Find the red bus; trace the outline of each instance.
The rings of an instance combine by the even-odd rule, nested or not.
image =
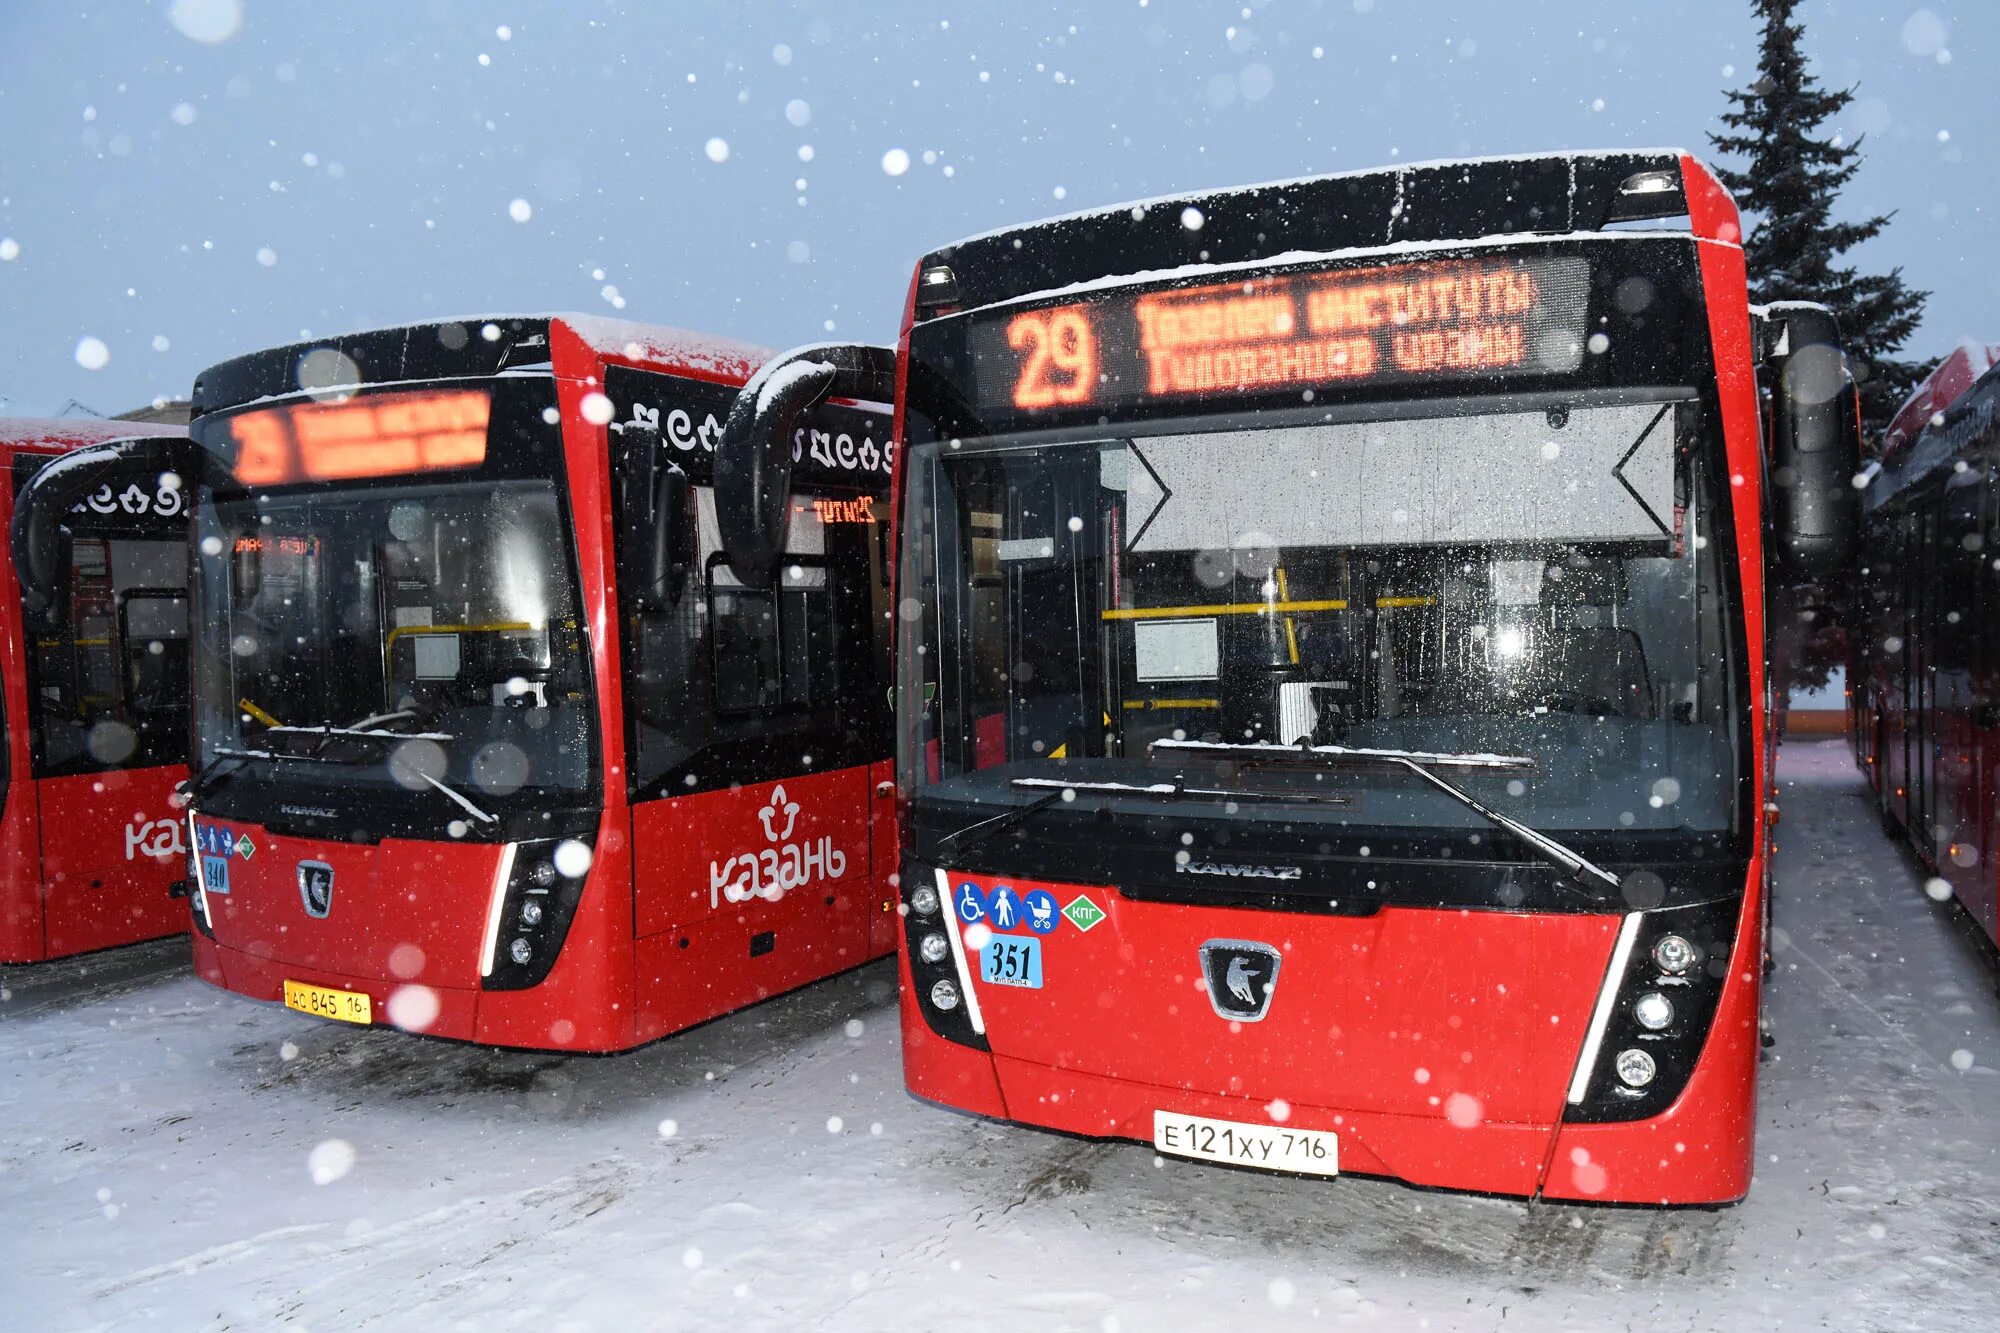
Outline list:
[[[28,963],[171,935],[187,929],[186,910],[168,898],[169,885],[183,874],[186,843],[171,792],[186,774],[188,618],[184,496],[142,461],[104,474],[61,518],[68,535],[47,571],[47,597],[20,588],[9,569],[0,590],[0,675],[4,675],[4,720],[0,734],[0,963]],[[177,432],[120,421],[0,420],[0,463],[10,470],[4,518],[11,525],[15,493],[57,456],[127,437],[138,454]]]
[[[193,746],[189,818],[196,969],[215,986],[323,1016],[505,1046],[607,1051],[634,1046],[886,953],[893,946],[886,538],[876,506],[889,477],[887,417],[851,406],[827,406],[797,429],[799,487],[780,579],[750,588],[720,555],[709,471],[721,420],[763,352],[713,338],[607,320],[563,316],[440,322],[267,350],[213,366],[195,382],[186,475],[193,503]]]
[[[1863,536],[1849,680],[1857,758],[1873,786],[1886,828],[1907,838],[1921,862],[1946,884],[1987,936],[2000,943],[2000,806],[2000,566],[2000,374],[1977,344],[1954,353],[1911,398],[1929,410],[1893,441],[1862,494]]]
[[[1819,306],[1750,311],[1736,208],[1708,168],[1680,152],[1618,152],[1414,165],[1139,203],[993,232],[929,253],[917,267],[898,351],[806,349],[767,365],[736,406],[717,467],[725,548],[746,572],[781,564],[783,433],[791,408],[889,367],[895,374],[898,712],[905,1074],[914,1093],[957,1108],[1082,1135],[1139,1139],[1164,1154],[1321,1175],[1343,1170],[1513,1195],[1695,1204],[1740,1198],[1751,1177],[1771,762],[1764,607],[1767,556],[1784,553],[1802,570],[1834,566],[1852,548],[1853,392],[1831,318]]]

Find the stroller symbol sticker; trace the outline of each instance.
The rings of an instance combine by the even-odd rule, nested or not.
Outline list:
[[[1047,890],[1033,889],[1025,893],[1022,900],[1026,909],[1025,919],[1030,930],[1039,935],[1048,935],[1056,929],[1059,919],[1059,908],[1056,900]]]

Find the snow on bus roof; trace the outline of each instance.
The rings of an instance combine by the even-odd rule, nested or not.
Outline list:
[[[1593,231],[1561,233],[1535,232],[1505,233],[1471,239],[1415,240],[1323,250],[1294,250],[1248,260],[1190,264],[1107,275],[1021,295],[994,303],[994,309],[1105,290],[1207,276],[1225,277],[1237,272],[1263,273],[1268,270],[1318,263],[1333,263],[1431,253],[1580,240],[1598,241],[1688,239],[1691,234],[1684,230],[1630,228],[1613,232]]]
[[[622,357],[635,361],[666,362],[744,381],[776,353],[773,349],[699,332],[596,315],[562,313],[545,316],[553,322],[561,322],[601,355]]]
[[[1229,195],[1294,186],[1312,182],[1401,173],[1419,170],[1516,162],[1565,161],[1624,156],[1696,156],[1684,148],[1670,146],[1623,149],[1567,150],[1432,159],[1297,176],[1231,186],[1183,191],[1039,218],[968,235],[939,250],[1002,236],[1028,228],[1051,226],[1180,204],[1184,206]]]
[[[0,447],[10,448],[31,447],[71,449],[135,436],[184,435],[186,430],[172,425],[99,418],[0,418]]]

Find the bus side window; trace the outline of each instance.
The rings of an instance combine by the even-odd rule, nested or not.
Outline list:
[[[723,713],[742,713],[778,707],[783,701],[780,674],[779,617],[773,590],[757,590],[736,586],[727,566],[717,557],[709,571],[710,642],[716,711]]]
[[[66,621],[59,626],[31,625],[31,700],[36,775],[55,776],[183,763],[188,729],[188,614],[185,546],[178,540],[147,540],[112,534],[74,539]]]

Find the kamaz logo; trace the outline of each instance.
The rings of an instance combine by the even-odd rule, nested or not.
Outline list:
[[[1302,879],[1302,868],[1295,866],[1278,866],[1232,863],[1223,863],[1188,860],[1177,865],[1177,873],[1218,876],[1234,878],[1258,878],[1288,881]]]

